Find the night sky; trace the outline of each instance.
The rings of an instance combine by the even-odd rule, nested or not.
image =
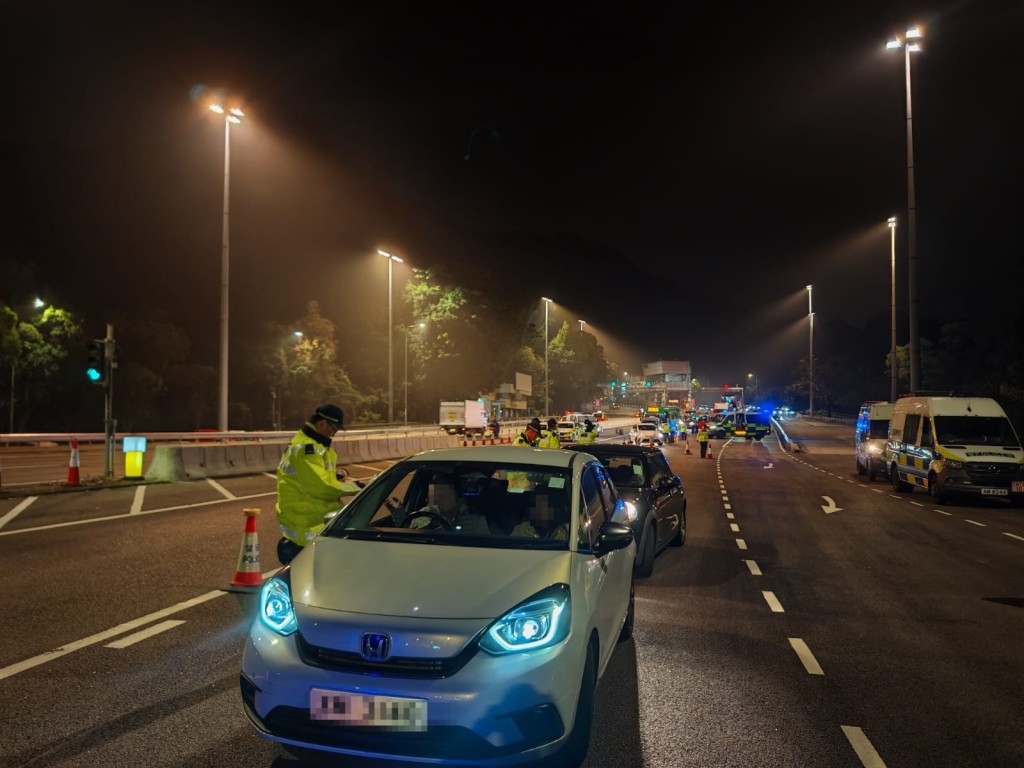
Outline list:
[[[231,338],[257,334],[264,321],[290,322],[315,298],[340,328],[344,355],[364,354],[367,335],[384,333],[388,271],[377,247],[402,255],[410,266],[443,266],[542,307],[541,295],[557,302],[551,322],[586,320],[621,368],[658,358],[691,360],[695,376],[728,382],[757,369],[765,382],[788,375],[807,348],[807,283],[814,284],[815,333],[831,321],[888,326],[890,291],[888,216],[906,217],[906,114],[903,53],[885,51],[885,41],[917,21],[925,31],[924,52],[912,59],[921,327],[930,320],[985,316],[1019,303],[1024,273],[1017,234],[1021,201],[1024,3],[1013,2],[880,3],[511,3],[442,4],[158,1],[143,3],[3,3],[0,34],[5,93],[0,149],[4,170],[3,257],[36,264],[46,299],[83,312],[100,335],[106,315],[144,305],[162,307],[190,333],[198,362],[217,363],[224,124],[203,108],[217,88],[243,105],[247,119],[231,133]],[[898,302],[906,304],[905,227],[898,230]],[[396,267],[396,296],[407,273]]]

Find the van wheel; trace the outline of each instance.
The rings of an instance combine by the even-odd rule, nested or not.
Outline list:
[[[913,488],[911,484],[900,479],[897,466],[895,463],[890,466],[890,470],[889,474],[892,486],[895,492],[901,493],[912,492]]]
[[[931,496],[936,504],[945,504],[948,500],[948,496],[941,482],[933,472],[928,479],[928,489]]]

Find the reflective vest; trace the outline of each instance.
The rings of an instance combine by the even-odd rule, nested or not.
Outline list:
[[[532,442],[526,437],[525,432],[521,432],[515,439],[512,444],[513,446],[522,447],[537,447],[537,442]]]
[[[698,432],[697,437],[697,442],[709,442],[710,436],[709,432],[705,427]]]
[[[596,430],[584,430],[579,436],[577,441],[581,444],[595,444],[596,440]]]
[[[540,439],[538,440],[537,447],[541,448],[558,449],[562,446],[561,445],[558,435],[557,430],[542,430]]]
[[[329,440],[318,434],[312,424],[307,423],[295,436],[282,457],[277,470],[277,491],[276,516],[284,536],[299,546],[307,545],[323,528],[325,515],[341,506],[340,497],[358,493],[360,489],[355,483],[339,481],[336,476],[337,456]]]

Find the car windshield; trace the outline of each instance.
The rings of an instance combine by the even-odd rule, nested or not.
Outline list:
[[[657,427],[655,425],[648,423],[642,423],[637,426],[640,431],[657,431]]]
[[[598,457],[602,463],[609,471],[610,477],[617,488],[640,488],[644,486],[644,472],[642,460],[639,456],[611,456],[603,455]]]
[[[961,444],[1019,447],[1020,443],[1014,433],[1009,420],[1004,417],[942,416],[935,416],[935,427],[938,443],[942,445]]]
[[[887,419],[883,420],[870,420],[870,430],[868,437],[872,439],[885,439],[888,437],[890,422]]]
[[[512,463],[411,460],[394,465],[357,495],[323,532],[330,537],[478,547],[532,549],[568,549],[571,502],[571,477],[567,468]]]

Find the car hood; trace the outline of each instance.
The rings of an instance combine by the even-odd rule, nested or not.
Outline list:
[[[359,613],[416,618],[477,619],[495,617],[544,588],[559,583],[568,583],[572,553],[564,551],[507,549],[415,543],[403,543],[327,538],[319,538],[311,544],[291,565],[291,595],[296,603],[322,609]]]

